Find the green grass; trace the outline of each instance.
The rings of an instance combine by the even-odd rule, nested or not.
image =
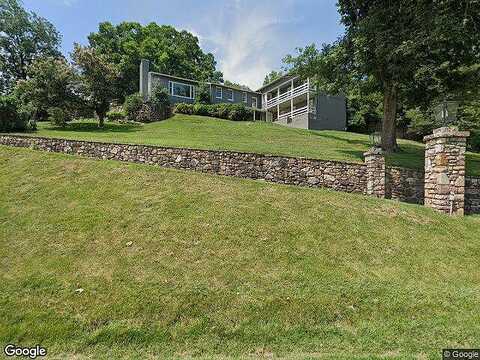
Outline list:
[[[480,340],[480,217],[451,218],[423,207],[326,190],[294,187],[110,161],[97,161],[66,155],[0,146],[0,344],[44,345],[52,358],[184,358],[188,357],[221,358],[282,357],[286,358],[359,359],[439,359],[442,347],[476,348]]]
[[[39,123],[39,129],[36,135],[41,136],[111,142],[158,145],[164,146],[249,152],[279,155],[298,156],[321,159],[354,162],[363,162],[363,154],[370,146],[368,135],[335,131],[312,131],[288,128],[280,125],[262,122],[235,122],[199,116],[177,115],[166,121],[143,125],[107,123],[104,129],[99,129],[95,121],[81,121],[72,123],[65,129],[53,127],[48,123]],[[401,152],[392,155],[387,158],[388,165],[424,169],[424,149],[423,144],[411,141],[400,140]],[[468,153],[467,158],[467,172],[472,175],[480,175],[480,154]]]

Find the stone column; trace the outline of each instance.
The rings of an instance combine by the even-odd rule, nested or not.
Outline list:
[[[367,169],[367,187],[366,191],[367,195],[371,195],[375,196],[379,198],[385,198],[386,188],[386,175],[385,158],[382,149],[374,147],[364,154],[365,158],[365,162]]]
[[[469,132],[463,132],[453,127],[443,127],[438,129],[434,130],[433,134],[425,137],[424,142],[426,143],[425,154],[425,206],[429,207],[448,214],[464,215],[465,197],[465,160],[466,142]]]

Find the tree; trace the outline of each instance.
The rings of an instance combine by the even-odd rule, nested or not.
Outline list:
[[[116,67],[103,55],[97,53],[94,49],[74,44],[74,49],[72,56],[74,64],[79,70],[82,83],[82,91],[86,100],[96,112],[99,120],[99,127],[103,127],[104,123],[104,119],[110,107],[110,103],[118,96],[118,91],[119,73]]]
[[[210,84],[204,82],[200,82],[198,86],[195,90],[195,100],[197,103],[204,104],[211,104]]]
[[[247,91],[253,91],[246,85],[244,85],[227,80],[225,80],[224,83],[225,86],[227,86],[231,87],[236,88]]]
[[[280,78],[284,75],[281,71],[278,71],[272,70],[270,73],[265,76],[263,84],[264,86]]]
[[[147,59],[151,61],[155,71],[181,77],[192,78],[202,81],[222,82],[222,73],[216,70],[216,63],[213,54],[203,52],[199,45],[198,38],[186,31],[178,31],[171,26],[159,25],[152,23],[145,26],[135,22],[123,22],[115,26],[108,22],[100,23],[98,32],[89,34],[89,45],[98,53],[103,55],[113,64],[118,64],[121,75],[120,87],[122,97],[139,91],[139,66],[141,59]]]
[[[318,94],[343,94],[347,100],[347,111],[348,129],[359,132],[372,131],[381,120],[384,112],[381,108],[382,96],[378,82],[371,76],[367,76],[356,71],[349,49],[344,38],[340,38],[332,44],[323,44],[319,51],[314,44],[298,49],[296,56],[288,55],[282,60],[290,73],[294,73],[305,79],[309,78]]]
[[[27,78],[27,69],[36,59],[46,56],[60,56],[58,49],[61,39],[61,37],[53,25],[45,19],[32,12],[28,12],[23,8],[18,0],[0,0],[0,93],[9,93],[13,88],[17,80]]]
[[[426,102],[452,94],[465,93],[474,85],[470,80],[478,70],[480,46],[478,32],[480,28],[480,2],[476,0],[444,0],[440,1],[422,0],[391,1],[381,0],[339,0],[338,5],[349,46],[353,48],[354,63],[360,73],[373,76],[380,84],[383,96],[382,148],[388,152],[397,150],[395,122],[399,100],[421,101]]]
[[[53,108],[61,108],[64,112],[72,114],[76,107],[80,106],[81,102],[78,92],[79,85],[78,78],[73,69],[64,58],[53,58],[52,57],[36,59],[27,71],[28,79],[19,81],[16,86],[14,92],[22,104],[31,104],[35,110],[35,119],[44,120],[48,114],[48,109]]]

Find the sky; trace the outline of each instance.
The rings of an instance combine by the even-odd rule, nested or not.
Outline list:
[[[72,51],[74,41],[86,45],[88,34],[97,31],[99,22],[108,21],[115,24],[125,21],[133,21],[145,24],[152,22],[171,25],[180,30],[188,30],[199,38],[200,46],[204,51],[213,53],[217,62],[217,68],[223,72],[224,78],[256,89],[260,87],[266,74],[273,70],[280,70],[282,66],[282,58],[288,54],[294,54],[297,48],[313,43],[319,44],[335,41],[344,31],[336,7],[336,0],[138,0],[23,0],[25,7],[52,22],[63,36],[62,50],[66,56]]]

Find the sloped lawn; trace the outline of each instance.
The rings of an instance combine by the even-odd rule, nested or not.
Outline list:
[[[313,131],[287,128],[280,125],[262,122],[236,122],[199,116],[177,115],[166,121],[142,125],[107,123],[104,129],[99,129],[95,121],[90,120],[73,122],[64,129],[52,127],[49,123],[39,123],[39,130],[34,134],[40,136],[111,142],[143,144],[204,149],[227,150],[304,157],[353,162],[363,162],[363,154],[371,146],[367,135],[335,131]],[[421,169],[424,167],[424,151],[423,144],[411,141],[400,140],[401,152],[389,156],[387,160],[390,165]],[[480,154],[467,154],[467,170],[469,174],[480,176]]]
[[[131,359],[200,357],[205,359],[267,357],[341,359],[413,359],[439,359],[442,348],[476,348],[480,339],[480,217],[451,218],[422,207],[337,192],[294,187],[109,161],[97,161],[64,155],[0,147],[0,344],[45,345],[51,358]]]

